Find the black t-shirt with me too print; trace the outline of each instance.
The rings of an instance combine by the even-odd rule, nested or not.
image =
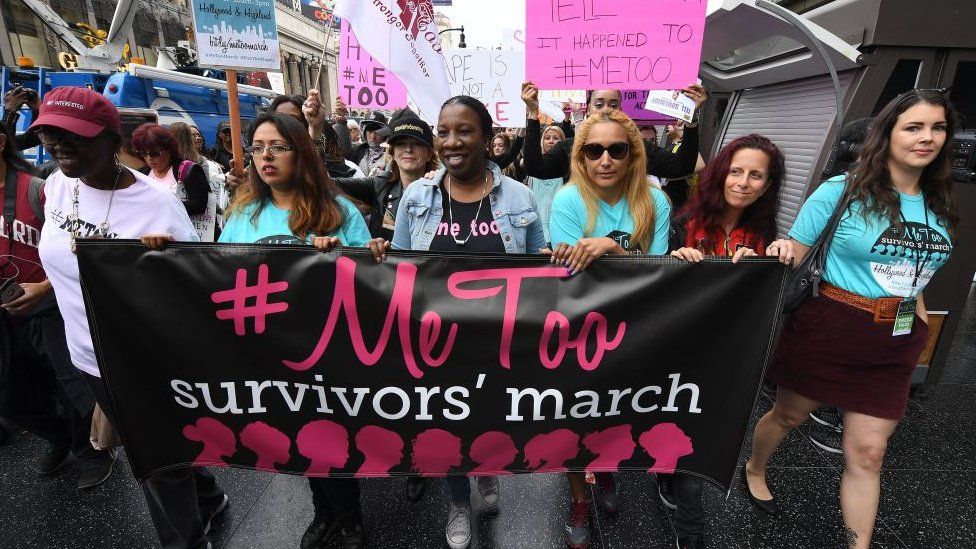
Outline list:
[[[482,198],[479,214],[479,202],[464,203],[448,199],[448,194],[442,185],[441,190],[443,205],[443,215],[430,246],[430,251],[453,251],[505,253],[505,248],[500,233],[500,229],[492,214],[489,196]],[[463,242],[467,238],[465,245],[456,245],[455,238]]]

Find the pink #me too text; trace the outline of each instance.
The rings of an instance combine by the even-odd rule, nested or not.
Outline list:
[[[417,276],[417,266],[404,262],[397,265],[393,292],[377,342],[371,350],[366,343],[358,310],[355,279],[356,262],[348,257],[339,257],[336,262],[336,280],[330,311],[320,338],[309,356],[299,361],[283,360],[284,365],[296,371],[306,371],[319,362],[331,342],[341,317],[345,316],[356,357],[365,366],[375,365],[383,355],[390,340],[395,324],[405,366],[414,378],[421,379],[424,374],[415,355],[411,331],[412,305]],[[523,280],[537,278],[563,279],[569,276],[564,267],[528,267],[461,271],[451,274],[446,287],[453,297],[464,300],[490,299],[505,291],[498,361],[503,368],[511,370],[511,346]],[[584,371],[592,371],[599,367],[607,351],[615,350],[622,341],[626,330],[626,322],[618,323],[614,336],[609,336],[607,319],[603,314],[593,311],[587,313],[578,332],[573,336],[570,320],[559,311],[549,311],[545,318],[538,348],[539,361],[547,370],[560,367],[568,350],[575,349],[578,364]],[[437,312],[427,311],[422,315],[417,338],[419,359],[430,368],[440,367],[449,359],[456,340],[459,324],[451,322],[444,335],[442,318]],[[464,286],[474,282],[497,282],[492,285],[471,289]],[[587,346],[592,337],[594,341],[592,355],[587,354]],[[434,350],[443,338],[442,351],[435,356]],[[556,342],[554,354],[548,351],[554,337]]]

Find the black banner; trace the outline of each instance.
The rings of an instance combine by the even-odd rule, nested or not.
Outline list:
[[[394,253],[382,264],[360,248],[324,254],[303,246],[179,244],[157,252],[130,241],[84,241],[78,250],[82,284],[101,371],[111,395],[133,470],[140,479],[179,464],[234,466],[318,476],[425,475],[627,470],[691,472],[726,488],[730,484],[779,315],[785,268],[773,260],[708,260],[696,266],[669,258],[621,257],[602,259],[574,277],[541,256]]]

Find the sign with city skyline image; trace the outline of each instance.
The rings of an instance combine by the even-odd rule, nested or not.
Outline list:
[[[192,4],[199,63],[201,67],[250,70],[280,70],[280,59],[274,0],[197,0]]]

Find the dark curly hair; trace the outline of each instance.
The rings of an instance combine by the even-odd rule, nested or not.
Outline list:
[[[936,215],[939,223],[954,237],[959,218],[952,200],[951,149],[949,145],[956,128],[956,112],[942,91],[932,90],[912,90],[896,97],[886,105],[873,121],[860,151],[858,164],[853,173],[852,200],[861,202],[865,206],[862,210],[865,219],[872,213],[889,220],[892,225],[901,228],[900,207],[900,196],[893,186],[888,165],[890,153],[889,144],[892,132],[899,116],[915,105],[923,103],[943,107],[946,118],[946,140],[935,159],[923,169],[919,183],[925,199],[926,207]]]

